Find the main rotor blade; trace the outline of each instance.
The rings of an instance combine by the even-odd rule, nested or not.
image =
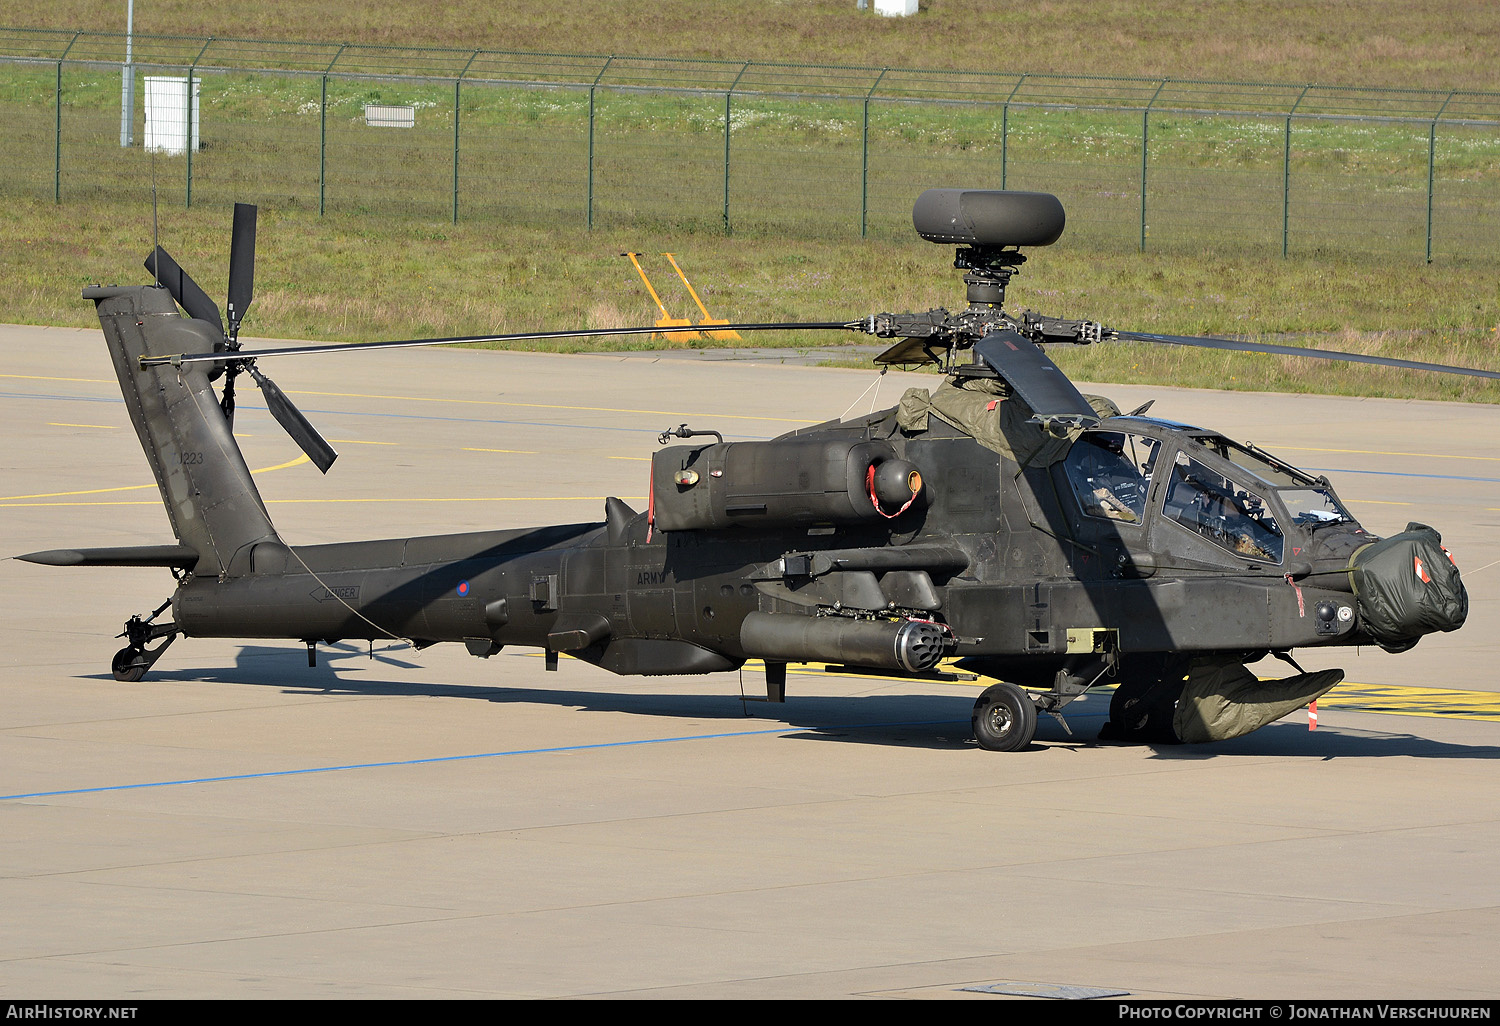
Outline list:
[[[1013,391],[1041,418],[1079,418],[1088,423],[1098,422],[1098,414],[1067,377],[1038,346],[1012,329],[989,333],[973,346],[976,354],[1010,385]]]
[[[239,325],[253,298],[257,206],[237,202],[234,207],[229,274],[227,317],[230,336],[237,335]]]
[[[209,353],[148,357],[139,359],[142,367],[196,363],[219,363],[272,357],[472,343],[541,340],[596,336],[625,336],[662,332],[664,328],[654,326],[629,328],[569,330],[338,344],[296,347],[253,352]],[[745,331],[768,330],[862,330],[864,321],[824,322],[735,323],[713,326],[716,331],[735,330]]]
[[[251,364],[246,368],[263,393],[269,411],[318,468],[326,474],[338,454],[279,388],[274,382]]]
[[[1284,355],[1340,361],[1495,379],[1500,379],[1500,372],[1407,360],[1318,349],[1239,341],[1209,337],[1190,337],[1126,331],[1116,331],[1115,336],[1121,339],[1145,341],[1187,346],[1278,355]]]
[[[215,303],[162,247],[158,246],[146,259],[145,266],[169,292],[180,306],[193,318],[203,320],[217,327],[221,335],[225,331],[219,309]]]

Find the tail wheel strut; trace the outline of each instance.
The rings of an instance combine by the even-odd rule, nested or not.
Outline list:
[[[116,680],[122,682],[139,682],[180,633],[175,623],[155,624],[151,621],[171,604],[169,599],[158,606],[148,617],[132,616],[124,625],[124,629],[118,637],[128,638],[129,644],[114,655],[111,664],[111,672]],[[153,649],[147,647],[150,642],[160,638],[166,639]]]

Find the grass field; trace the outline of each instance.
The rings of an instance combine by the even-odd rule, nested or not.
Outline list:
[[[1060,245],[1037,252],[1012,288],[1010,306],[1170,333],[1316,334],[1322,344],[1415,359],[1497,367],[1500,285],[1490,227],[1500,222],[1500,132],[1356,122],[1298,122],[1289,141],[1281,118],[1151,118],[1147,250],[1139,254],[1142,123],[1138,113],[1020,109],[1003,116],[995,109],[872,103],[867,135],[860,103],[737,99],[730,110],[731,175],[726,176],[723,96],[599,92],[590,166],[587,92],[464,87],[456,148],[452,85],[332,79],[325,122],[317,78],[214,74],[203,79],[204,148],[193,156],[191,209],[185,209],[186,161],[117,147],[119,75],[69,66],[59,110],[54,71],[0,68],[0,101],[14,132],[0,163],[7,321],[90,324],[78,287],[96,281],[138,281],[151,230],[150,181],[159,184],[162,239],[213,295],[222,295],[229,205],[239,199],[262,204],[261,259],[248,333],[314,339],[363,339],[650,324],[658,315],[621,251],[677,252],[714,315],[746,320],[847,319],[877,311],[963,305],[951,252],[913,239],[909,203],[926,184],[1044,189],[1064,197],[1070,225]],[[879,62],[971,69],[993,66],[996,39],[1024,41],[1028,58],[1072,61],[1085,10],[1092,72],[1364,81],[1432,89],[1494,83],[1479,55],[1497,36],[1490,4],[1440,3],[1423,9],[1421,29],[1406,8],[1384,3],[1200,3],[1159,8],[1128,3],[925,3],[919,19],[882,21],[847,4],[656,3],[648,6],[515,4],[479,13],[467,29],[449,10],[387,1],[310,20],[307,5],[268,3],[252,7],[141,3],[137,30],[473,46],[868,63],[876,39]],[[1071,371],[1090,378],[1497,401],[1491,387],[1288,361],[1130,346],[1060,355]],[[118,4],[16,1],[0,22],[108,27]],[[407,102],[418,108],[418,129],[373,140],[359,115],[365,102]],[[662,257],[647,265],[675,315],[691,308]],[[1429,167],[1435,166],[1435,264],[1422,262]],[[61,203],[53,204],[54,127],[60,123]],[[787,334],[751,344],[804,345],[835,341]],[[586,230],[591,165],[594,230]],[[1279,33],[1301,17],[1315,30]],[[858,236],[864,195],[870,237]]]
[[[1263,80],[1440,89],[1495,89],[1494,55],[1500,52],[1500,6],[1483,0],[1260,0],[1187,0],[1155,4],[1137,0],[1037,0],[1027,4],[993,0],[922,0],[915,18],[880,18],[846,0],[649,0],[629,5],[606,0],[512,0],[499,4],[433,4],[424,0],[371,0],[358,4],[310,4],[300,0],[261,0],[252,4],[212,0],[143,0],[135,6],[135,30],[142,33],[369,43],[373,44],[711,58],[894,67],[1077,73],[1224,80]],[[118,0],[8,0],[0,25],[124,31],[125,5]]]

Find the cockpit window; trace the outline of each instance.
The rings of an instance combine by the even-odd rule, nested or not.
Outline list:
[[[1299,486],[1313,483],[1314,479],[1264,452],[1250,448],[1218,435],[1200,435],[1193,439],[1212,452],[1254,475],[1273,487]]]
[[[1354,520],[1328,489],[1319,487],[1309,488],[1290,488],[1278,490],[1278,494],[1294,523],[1315,526],[1337,523],[1350,523]]]
[[[1093,431],[1083,434],[1069,451],[1065,461],[1066,474],[1082,509],[1089,516],[1126,523],[1139,524],[1144,518],[1150,479],[1159,444],[1156,439],[1134,433]]]
[[[1179,452],[1174,463],[1164,508],[1165,515],[1189,530],[1236,554],[1279,563],[1283,558],[1284,542],[1282,532],[1263,498],[1213,470],[1184,452]]]

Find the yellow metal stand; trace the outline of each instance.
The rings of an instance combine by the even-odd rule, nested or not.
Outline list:
[[[703,315],[703,319],[697,325],[701,328],[711,325],[722,325],[727,324],[728,320],[711,318],[705,306],[679,266],[671,253],[664,253],[687,289]],[[733,330],[709,330],[705,333],[716,340],[739,340],[741,336]]]
[[[662,328],[685,326],[691,326],[691,320],[684,318],[672,318],[651,284],[639,262],[638,253],[630,252],[621,255],[628,256],[643,281],[648,292],[660,311],[662,317],[655,322],[657,327]],[[667,340],[673,342],[686,342],[698,339],[702,336],[696,331],[663,331],[662,336]]]

